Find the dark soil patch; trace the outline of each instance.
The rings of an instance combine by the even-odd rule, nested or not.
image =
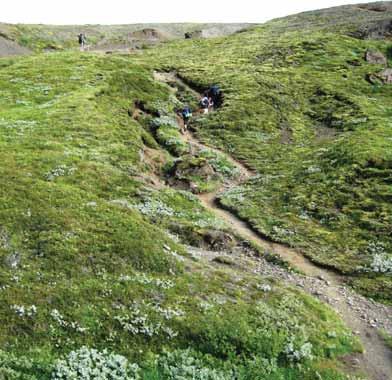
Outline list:
[[[4,36],[0,36],[0,57],[13,56],[22,55],[26,55],[30,53],[30,50],[17,44],[16,42],[6,38]]]

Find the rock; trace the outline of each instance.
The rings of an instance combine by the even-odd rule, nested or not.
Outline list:
[[[184,36],[186,40],[187,39],[193,39],[202,38],[203,36],[203,31],[201,30],[195,30],[197,31],[190,32],[186,32]]]
[[[229,250],[233,248],[235,246],[236,242],[234,238],[229,234],[225,232],[217,230],[212,230],[205,233],[204,238],[205,243],[207,243],[210,248],[217,251],[225,250]]]
[[[385,69],[378,74],[378,78],[379,76],[383,81],[384,83],[388,84],[392,84],[392,69],[390,68],[386,68],[388,69]]]
[[[392,70],[391,68],[387,68],[377,74],[371,73],[367,74],[366,76],[366,80],[370,83],[374,85],[392,84]]]
[[[371,49],[368,49],[365,54],[365,60],[369,63],[376,64],[387,65],[387,59],[384,55],[384,54],[379,51]]]
[[[262,284],[264,285],[260,285],[256,286],[259,287],[257,288],[264,292],[268,292],[272,291],[272,287],[268,284]]]
[[[381,78],[376,74],[372,73],[368,73],[366,76],[366,81],[373,85],[383,85],[383,82]]]
[[[144,150],[142,149],[140,149],[138,153],[139,157],[140,164],[141,163],[143,163],[145,158]]]
[[[375,22],[363,25],[357,30],[353,32],[349,33],[349,35],[355,38],[362,39],[376,39],[380,40],[389,38],[392,34],[392,23],[390,19],[380,20]]]
[[[141,30],[140,30],[130,33],[129,37],[131,40],[146,41],[154,41],[152,42],[166,40],[170,37],[168,35],[160,30],[152,28],[145,28]]]
[[[14,252],[6,257],[5,260],[5,264],[12,269],[16,269],[19,265],[21,260],[21,257],[19,253],[18,252]]]
[[[358,6],[361,9],[369,11],[383,13],[381,12],[386,12],[392,8],[390,4],[386,3],[385,4],[381,2],[375,2],[377,3],[362,4]]]
[[[352,360],[352,364],[355,366],[359,366],[360,364],[360,360],[357,358],[353,358]]]
[[[189,182],[189,188],[192,193],[198,193],[199,191],[199,189],[198,185],[192,182]]]

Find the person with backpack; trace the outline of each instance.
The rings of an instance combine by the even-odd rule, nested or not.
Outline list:
[[[209,88],[208,93],[212,100],[214,104],[218,107],[221,105],[222,96],[221,91],[218,85],[214,85]]]
[[[208,97],[207,92],[202,98],[200,101],[200,105],[203,110],[204,115],[205,114],[208,114],[211,103],[211,98]]]
[[[188,127],[188,124],[192,116],[192,111],[190,107],[189,106],[185,106],[182,111],[181,114],[181,115],[183,119],[183,128],[181,128],[181,133],[185,133]]]
[[[84,51],[86,45],[87,39],[86,41],[86,37],[84,33],[80,33],[78,37],[79,44],[80,46],[80,50],[83,51]]]

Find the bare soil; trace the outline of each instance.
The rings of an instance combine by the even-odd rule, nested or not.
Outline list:
[[[6,38],[2,36],[0,36],[0,57],[14,56],[21,55],[26,55],[30,53],[30,50],[21,46],[15,42]]]

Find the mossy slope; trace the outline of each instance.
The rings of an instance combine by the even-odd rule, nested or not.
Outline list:
[[[269,378],[304,378],[318,372],[326,378],[339,378],[335,358],[345,353],[361,350],[357,342],[331,310],[302,293],[279,284],[268,295],[260,291],[256,284],[265,280],[248,275],[241,280],[223,270],[184,271],[184,247],[169,236],[168,230],[182,231],[225,230],[226,226],[207,212],[191,193],[167,189],[158,191],[145,180],[155,163],[145,160],[144,151],[160,151],[148,128],[131,118],[135,103],[144,103],[153,114],[172,113],[177,104],[168,88],[154,81],[150,70],[124,57],[106,57],[75,53],[56,53],[1,60],[0,77],[2,95],[0,105],[1,188],[0,193],[1,316],[0,343],[2,350],[0,371],[14,379],[49,379],[54,359],[84,345],[115,350],[143,366],[148,380],[156,370],[150,356],[164,348],[171,350],[191,347],[205,365],[227,372],[240,371],[243,379],[252,377],[250,370],[268,374]],[[312,349],[312,356],[301,356],[302,367],[294,366],[290,355],[304,347]],[[254,361],[255,354],[264,360]],[[26,359],[14,359],[14,354]]]
[[[380,269],[379,261],[390,267],[392,210],[391,195],[391,155],[390,142],[392,137],[390,102],[392,91],[391,85],[372,85],[366,80],[367,74],[379,72],[383,66],[367,63],[364,58],[367,48],[376,49],[388,57],[390,45],[387,39],[362,39],[353,37],[353,33],[368,25],[383,23],[391,14],[390,3],[386,2],[386,11],[378,12],[353,6],[303,14],[275,21],[228,38],[205,41],[175,43],[145,53],[155,66],[168,70],[176,70],[184,79],[197,88],[206,88],[213,83],[219,83],[226,96],[222,109],[193,124],[200,138],[227,151],[259,174],[243,186],[223,195],[221,202],[235,211],[263,234],[298,248],[315,261],[351,275],[354,284],[365,293],[385,301],[391,301],[391,283],[390,270]],[[181,60],[176,59],[181,50]]]

